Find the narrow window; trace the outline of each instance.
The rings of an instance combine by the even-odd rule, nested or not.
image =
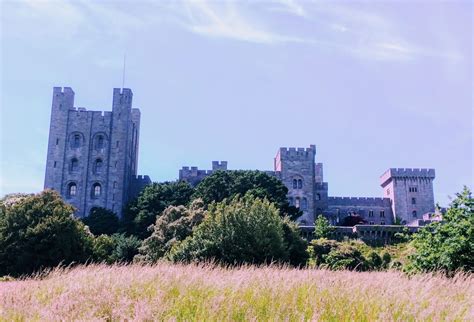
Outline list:
[[[416,204],[416,198],[412,198],[412,201],[411,201],[413,205]]]
[[[295,179],[293,179],[293,189],[297,189],[297,180]]]
[[[304,197],[302,200],[301,208],[304,210],[307,210],[307,205],[308,207],[307,203],[307,199]]]
[[[117,168],[118,162],[116,161],[115,160],[114,167]]]
[[[101,185],[99,183],[95,183],[92,187],[92,196],[93,198],[97,198],[101,196]]]
[[[119,147],[119,141],[116,141],[116,147]]]
[[[117,183],[118,182],[114,181],[113,186],[113,188],[117,188]]]
[[[380,217],[383,218],[385,217],[385,215],[384,211],[380,211]]]
[[[373,217],[374,215],[374,211],[373,210],[369,210],[369,217]]]
[[[104,148],[104,137],[101,135],[100,134],[97,138],[96,145],[96,149],[100,149]]]
[[[316,200],[321,200],[321,196],[320,193],[317,193],[316,196]]]
[[[56,141],[56,145],[60,144],[59,143],[59,138],[57,138]]]
[[[80,135],[79,134],[75,134],[73,140],[73,147],[76,148],[80,147],[81,139]]]
[[[302,181],[300,178],[298,181],[298,189],[302,189]]]
[[[70,172],[76,172],[78,169],[78,160],[75,158],[74,157],[71,161],[70,166]]]
[[[300,208],[300,199],[301,198],[297,197],[295,199],[295,206],[296,208]]]
[[[374,222],[372,221],[369,222],[370,225],[374,225]]]
[[[385,222],[383,221],[381,221],[381,225],[385,225]]]
[[[103,163],[101,159],[97,159],[95,163],[95,172],[96,174],[100,174],[102,171],[102,167]]]
[[[54,163],[53,167],[56,168],[57,164],[57,161],[54,161]]]
[[[412,215],[415,219],[417,216],[417,212],[415,209],[412,213]]]
[[[115,200],[115,193],[113,193],[112,198],[112,200]]]
[[[76,196],[77,190],[77,185],[74,183],[70,183],[68,187],[68,197],[72,197]]]

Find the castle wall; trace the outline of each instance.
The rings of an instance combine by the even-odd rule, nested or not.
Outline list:
[[[369,224],[376,225],[389,225],[393,224],[393,217],[390,199],[388,198],[339,197],[328,197],[328,206],[326,214],[332,224],[336,225],[343,221],[345,217],[352,215],[358,215]]]

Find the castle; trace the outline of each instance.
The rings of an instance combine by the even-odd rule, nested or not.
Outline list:
[[[121,216],[123,206],[132,198],[137,195],[142,188],[152,182],[148,176],[137,176],[137,169],[140,122],[140,110],[132,107],[133,92],[129,89],[114,88],[113,94],[112,112],[89,111],[84,108],[74,106],[74,91],[68,87],[54,87],[53,94],[45,179],[44,188],[57,190],[65,200],[77,209],[76,215],[80,217],[87,216],[93,207],[103,207],[111,210]]]
[[[329,197],[328,192],[328,183],[323,180],[323,163],[315,163],[316,149],[314,144],[307,148],[280,148],[274,160],[274,170],[265,172],[280,179],[288,189],[288,202],[302,211],[302,215],[297,222],[302,226],[312,226],[317,215],[322,214],[334,225],[338,225],[345,217],[357,215],[369,225],[390,225],[398,223],[413,226],[421,225],[430,218],[427,214],[434,213],[435,207],[433,189],[434,169],[389,169],[381,177],[381,184],[384,197],[377,198],[337,197]],[[227,170],[227,161],[212,161],[212,170],[201,170],[196,167],[183,167],[179,172],[179,180],[184,180],[195,186],[207,176],[218,170]]]
[[[133,92],[126,88],[113,90],[112,112],[89,111],[84,108],[74,106],[74,91],[70,88],[54,87],[53,93],[45,181],[44,188],[57,190],[66,201],[77,209],[76,215],[80,217],[87,216],[93,207],[103,207],[111,210],[121,217],[123,208],[128,201],[137,196],[144,186],[152,182],[148,176],[137,176],[137,169],[140,122],[140,110],[132,107]],[[312,227],[317,215],[322,214],[328,218],[333,225],[337,225],[350,216],[357,216],[370,225],[390,225],[399,223],[411,226],[418,226],[430,218],[426,215],[435,212],[433,185],[435,174],[434,169],[389,169],[381,177],[381,185],[383,189],[383,198],[330,197],[328,193],[328,183],[324,181],[322,163],[315,163],[316,151],[315,144],[307,148],[280,148],[274,159],[274,170],[265,172],[280,179],[288,189],[288,202],[301,210],[302,214],[298,220],[300,226]],[[227,171],[227,161],[212,161],[212,170],[201,170],[196,167],[183,167],[179,172],[179,180],[187,181],[194,186],[215,171]]]

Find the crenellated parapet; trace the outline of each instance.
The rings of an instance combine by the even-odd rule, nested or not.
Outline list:
[[[382,174],[380,178],[382,187],[390,180],[393,179],[417,179],[415,178],[431,179],[431,180],[435,178],[435,169],[421,168],[389,168],[386,172]]]
[[[390,207],[390,198],[363,197],[328,197],[328,206],[357,206],[372,207],[370,206],[377,207]]]

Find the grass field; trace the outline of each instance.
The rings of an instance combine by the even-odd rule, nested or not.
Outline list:
[[[346,271],[302,270],[272,267],[246,267],[231,269],[218,268],[207,265],[177,265],[161,263],[154,266],[113,266],[97,265],[67,269],[58,269],[45,276],[14,281],[0,282],[0,321],[42,320],[139,320],[197,320],[201,321],[244,320],[273,320],[300,321],[305,320],[358,321],[469,320],[474,320],[474,276],[459,275],[451,279],[430,275],[421,275],[410,278],[396,272],[381,272],[359,273]]]

